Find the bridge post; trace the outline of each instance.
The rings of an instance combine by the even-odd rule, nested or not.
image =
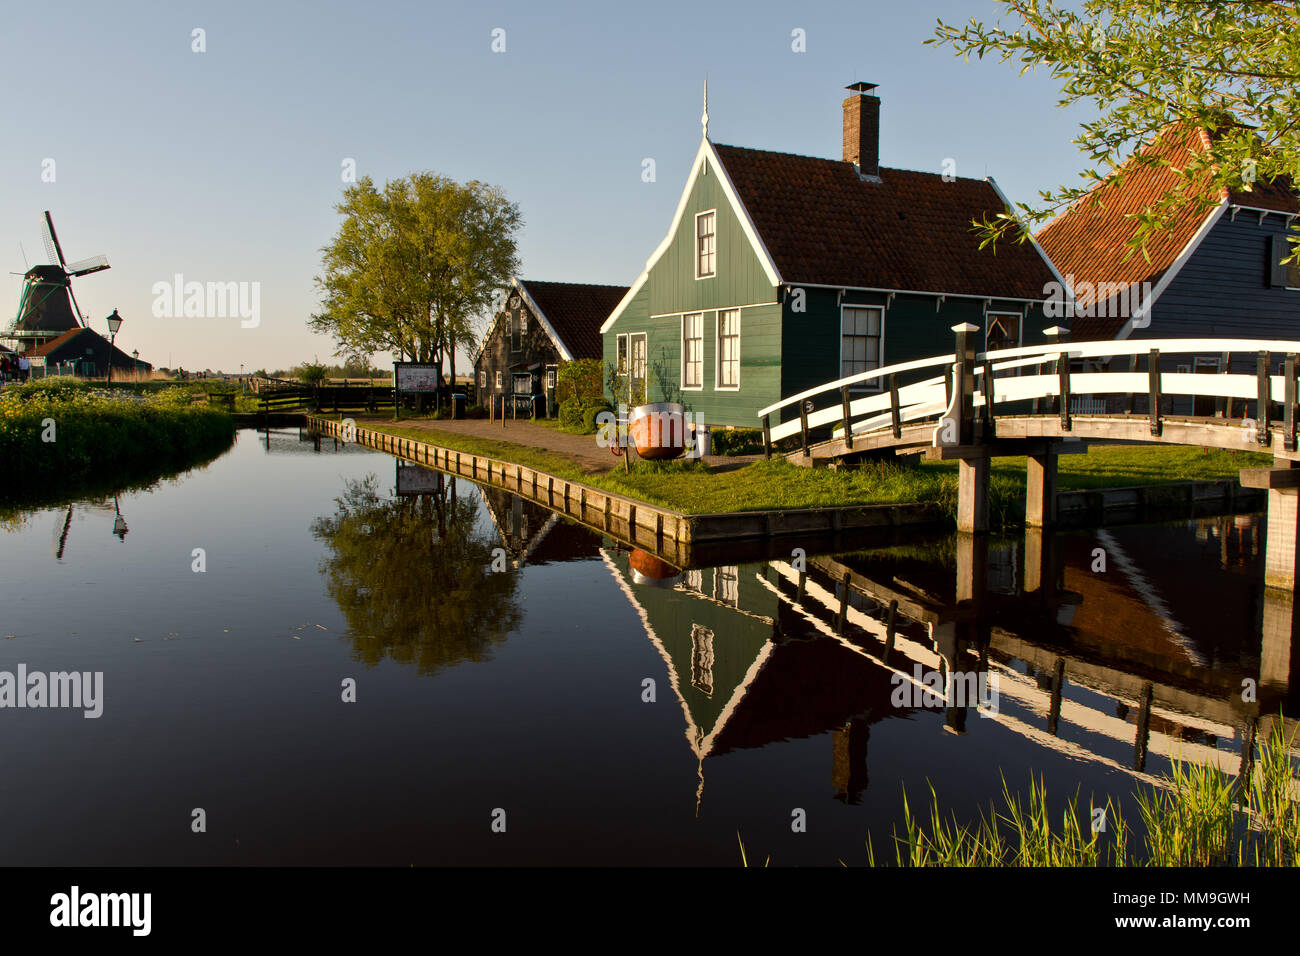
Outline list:
[[[1271,694],[1285,695],[1289,689],[1293,655],[1292,651],[1296,635],[1295,594],[1275,588],[1266,588],[1263,596],[1260,671],[1260,689],[1267,688]]]
[[[1055,524],[1057,516],[1057,493],[1058,457],[1054,446],[1050,445],[1043,453],[1027,455],[1026,525],[1033,528],[1043,528]]]
[[[975,333],[980,331],[979,327],[969,323],[962,323],[951,327],[956,334],[956,351],[957,380],[954,384],[957,391],[957,396],[953,408],[958,417],[957,428],[957,445],[971,445],[974,441],[974,389],[976,346]]]
[[[957,531],[965,533],[979,533],[988,531],[988,502],[991,459],[986,454],[974,457],[964,457],[959,460],[958,516]]]
[[[1266,489],[1267,493],[1267,527],[1265,535],[1265,587],[1294,591],[1297,583],[1296,569],[1300,556],[1300,468],[1279,467],[1271,469],[1243,469],[1240,474],[1242,487]]]

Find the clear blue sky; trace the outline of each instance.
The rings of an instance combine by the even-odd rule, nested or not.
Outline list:
[[[883,165],[936,171],[952,156],[960,176],[993,175],[1012,200],[1032,200],[1038,189],[1074,181],[1084,161],[1072,143],[1082,113],[1057,109],[1058,88],[1047,75],[1017,77],[1017,68],[995,62],[965,64],[947,51],[921,45],[937,21],[996,16],[988,0],[837,3],[743,2],[631,4],[589,3],[227,2],[10,5],[0,35],[9,131],[0,159],[0,247],[6,327],[18,302],[23,261],[44,262],[39,214],[50,208],[68,259],[106,253],[113,267],[73,286],[97,330],[114,307],[126,318],[117,344],[156,364],[195,368],[282,367],[333,353],[333,344],[304,327],[315,306],[319,250],[335,231],[343,160],[380,182],[420,169],[501,185],[523,210],[522,275],[555,280],[631,284],[666,230],[700,139],[701,87],[708,73],[713,141],[836,158],[840,152],[842,87],[856,79],[881,84]],[[245,330],[237,319],[154,318],[152,286],[178,273],[188,281],[260,282],[261,325]],[[641,182],[641,162],[656,159],[657,183]],[[790,51],[794,28],[806,30],[807,53]],[[506,30],[506,53],[491,52],[492,30]],[[194,28],[206,30],[206,53],[191,52]],[[55,159],[56,182],[41,182],[44,159]]]

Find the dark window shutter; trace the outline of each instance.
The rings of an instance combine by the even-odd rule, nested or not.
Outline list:
[[[1291,254],[1291,248],[1285,234],[1274,234],[1269,237],[1269,269],[1268,273],[1270,287],[1284,287],[1288,285],[1288,266],[1280,262]]]

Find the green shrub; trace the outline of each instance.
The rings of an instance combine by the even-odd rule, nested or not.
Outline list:
[[[739,428],[730,430],[714,428],[711,433],[711,454],[724,456],[757,454],[763,452],[762,429]]]
[[[583,403],[582,422],[585,434],[594,434],[597,429],[597,418],[601,413],[613,411],[607,402],[602,401],[598,403]]]
[[[581,427],[583,422],[583,406],[580,400],[576,398],[571,398],[559,403],[559,422],[563,427],[575,429]]]
[[[600,360],[592,359],[581,359],[560,364],[557,370],[556,401],[563,405],[566,401],[575,400],[582,402],[604,400],[603,366]]]

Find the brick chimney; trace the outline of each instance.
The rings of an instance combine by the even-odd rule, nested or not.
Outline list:
[[[852,94],[843,101],[843,161],[855,164],[862,176],[879,176],[879,130],[880,98],[869,93],[878,85],[861,82],[856,82],[846,88]]]

